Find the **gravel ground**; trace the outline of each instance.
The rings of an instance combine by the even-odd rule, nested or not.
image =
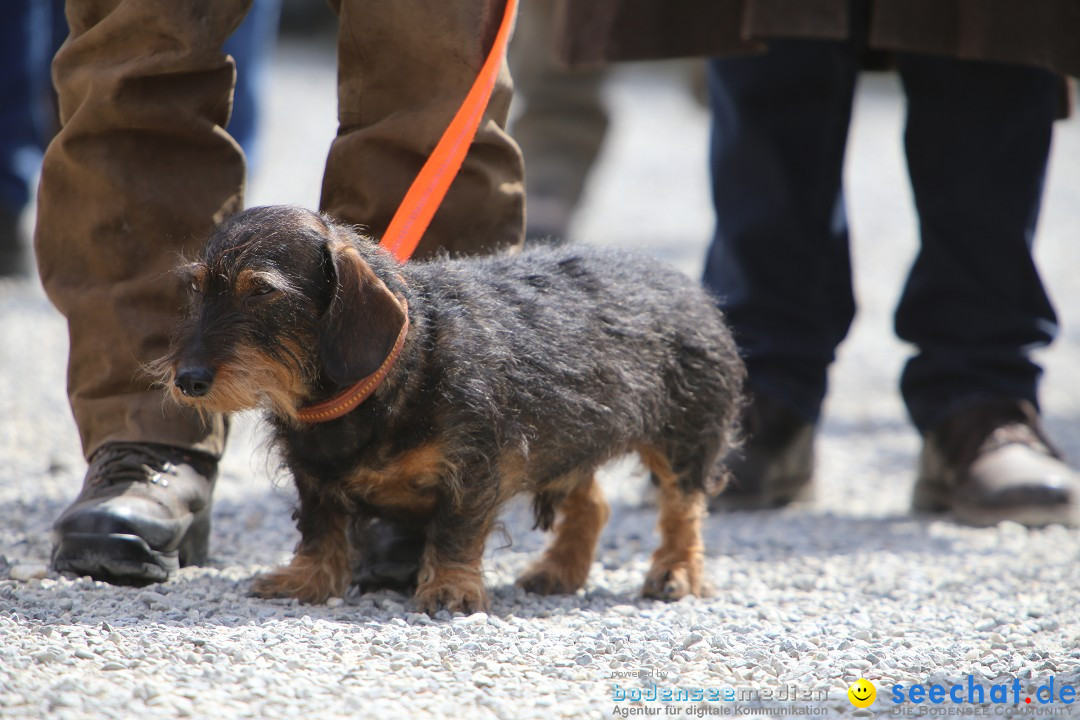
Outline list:
[[[707,524],[708,568],[716,595],[667,605],[637,597],[653,542],[654,511],[641,507],[642,471],[630,461],[614,465],[603,478],[614,508],[586,589],[574,596],[543,598],[522,594],[511,581],[543,543],[521,505],[510,506],[504,519],[509,538],[494,536],[487,552],[492,612],[470,616],[416,615],[405,596],[383,593],[312,606],[247,597],[251,576],[287,558],[297,537],[288,516],[294,498],[287,482],[272,477],[257,418],[242,418],[226,457],[216,503],[211,567],[185,569],[167,583],[142,589],[120,588],[46,572],[50,522],[76,493],[85,468],[64,398],[65,329],[35,283],[0,282],[0,717],[101,718],[160,717],[598,718],[632,713],[683,717],[763,711],[772,716],[979,711],[992,715],[1071,711],[1072,705],[1042,705],[1034,691],[1054,679],[1056,689],[1080,681],[1079,532],[1055,526],[1033,532],[1011,523],[977,531],[907,512],[918,444],[894,389],[906,351],[891,335],[890,313],[916,242],[900,147],[901,101],[893,78],[869,77],[860,92],[848,171],[861,313],[836,365],[819,446],[818,494],[814,502],[772,513],[741,513],[711,518]],[[640,68],[618,72],[610,89],[616,115],[611,137],[575,232],[583,241],[637,247],[697,274],[710,224],[705,163],[706,118],[667,71]],[[1062,319],[1062,335],[1045,360],[1044,406],[1050,430],[1073,457],[1080,457],[1080,385],[1072,375],[1080,360],[1080,243],[1080,126],[1060,123],[1038,252]],[[321,160],[334,128],[330,50],[290,45],[279,54],[268,157],[251,199],[316,204]],[[892,704],[893,685],[966,683],[970,673],[993,700],[992,684],[1008,684],[1008,705]],[[855,710],[845,692],[861,676],[877,685],[878,701],[868,710]],[[650,692],[703,691],[689,701],[651,700]],[[296,108],[306,108],[317,121],[296,117]]]

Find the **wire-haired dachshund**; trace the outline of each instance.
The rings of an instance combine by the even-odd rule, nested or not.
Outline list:
[[[290,564],[255,579],[254,593],[318,603],[348,590],[355,547],[347,529],[359,518],[383,518],[413,529],[424,538],[414,600],[420,610],[476,611],[488,607],[481,566],[485,543],[501,504],[520,492],[530,493],[538,527],[555,530],[551,544],[518,581],[526,590],[542,593],[571,593],[584,585],[609,510],[594,476],[600,464],[636,450],[658,485],[660,543],[644,583],[645,596],[670,600],[704,591],[701,527],[707,495],[725,480],[718,459],[733,445],[745,370],[717,305],[697,283],[651,259],[623,252],[568,246],[485,257],[399,263],[375,243],[318,214],[294,207],[263,207],[244,211],[222,224],[211,237],[202,258],[180,269],[193,302],[158,370],[175,401],[207,413],[229,413],[259,406],[267,409],[276,444],[298,487],[297,523],[302,537]]]

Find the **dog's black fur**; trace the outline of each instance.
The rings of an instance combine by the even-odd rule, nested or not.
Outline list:
[[[597,466],[614,457],[637,450],[658,481],[662,540],[646,582],[645,594],[670,599],[703,591],[700,527],[705,492],[723,480],[716,461],[734,443],[744,370],[729,332],[712,299],[695,282],[651,259],[627,253],[571,246],[480,258],[399,263],[376,244],[321,216],[295,207],[248,209],[222,225],[209,240],[204,257],[182,271],[193,288],[193,306],[159,369],[177,401],[210,412],[232,412],[259,405],[268,408],[275,437],[299,490],[298,526],[303,536],[292,564],[257,580],[256,592],[318,602],[345,590],[349,572],[344,528],[357,516],[388,518],[427,534],[416,601],[422,609],[474,610],[486,606],[479,558],[499,505],[518,492],[531,492],[538,526],[557,529],[555,541],[520,582],[539,592],[571,592],[583,585],[607,508],[592,477]],[[314,425],[297,421],[297,408],[327,399],[380,366],[401,330],[406,306],[411,324],[400,357],[374,395],[342,418]],[[193,373],[208,383],[196,397],[182,387]]]

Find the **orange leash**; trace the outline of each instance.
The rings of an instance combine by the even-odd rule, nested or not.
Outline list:
[[[503,18],[488,56],[463,103],[410,187],[389,225],[380,243],[403,263],[411,257],[460,168],[476,133],[491,96],[506,51],[517,6],[517,0],[507,0]]]

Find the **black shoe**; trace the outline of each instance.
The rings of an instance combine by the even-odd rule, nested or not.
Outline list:
[[[415,589],[419,568],[426,540],[424,530],[415,531],[399,523],[379,518],[357,518],[350,526],[350,541],[356,550],[356,560],[353,567],[353,583],[362,594],[382,589],[391,589],[410,594]]]
[[[767,509],[777,508],[798,500],[808,500],[812,493],[811,480],[814,468],[814,449],[815,425],[785,407],[763,396],[757,396],[749,404],[742,416],[742,431],[746,439],[744,445],[725,460],[731,478],[726,489],[710,500],[710,509],[716,511]]]
[[[91,459],[81,493],[54,523],[52,564],[58,572],[88,575],[95,579],[123,585],[144,585],[165,580],[181,566],[203,564],[207,559],[213,486],[217,475],[217,462],[210,456],[163,445],[127,443],[110,443],[98,450]]]
[[[1052,524],[1077,525],[1080,518],[1080,478],[1069,468],[1044,434],[1036,410],[1030,403],[1005,401],[982,404],[952,415],[925,437],[913,499],[913,509],[922,512],[952,512],[958,522],[976,526],[989,526],[1008,520],[1034,527]]]

